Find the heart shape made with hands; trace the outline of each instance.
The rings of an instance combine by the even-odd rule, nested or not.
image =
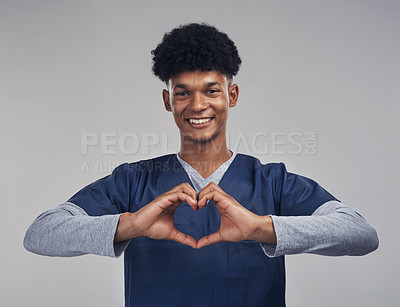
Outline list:
[[[165,239],[174,241],[196,248],[200,248],[217,243],[226,241],[235,242],[239,242],[245,240],[253,240],[261,242],[276,241],[275,234],[273,230],[272,219],[268,216],[259,216],[248,210],[236,201],[233,197],[226,193],[215,183],[212,182],[206,186],[197,194],[191,185],[187,183],[183,183],[156,198],[156,199],[136,212],[137,217],[134,223],[138,229],[138,234],[155,239]],[[209,235],[202,237],[198,242],[192,237],[178,230],[174,224],[174,215],[176,210],[182,203],[187,202],[192,209],[197,212],[206,206],[209,200],[213,201],[221,217],[220,227],[218,231]]]

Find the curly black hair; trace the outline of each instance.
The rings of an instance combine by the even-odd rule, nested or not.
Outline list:
[[[213,26],[203,23],[191,23],[182,25],[165,34],[161,43],[151,52],[153,56],[153,65],[152,69],[155,75],[164,82],[168,82],[170,78],[185,71],[196,71],[194,70],[208,71],[215,70],[223,74],[229,79],[236,75],[239,69],[241,62],[237,49],[233,41],[224,33],[220,31]]]

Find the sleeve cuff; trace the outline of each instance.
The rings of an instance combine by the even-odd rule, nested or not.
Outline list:
[[[112,220],[110,221],[111,231],[108,231],[107,234],[112,235],[107,240],[107,252],[106,256],[114,257],[116,258],[120,257],[125,250],[128,246],[131,241],[132,240],[128,240],[114,244],[114,239],[119,220],[120,214],[116,215],[112,215],[108,217],[112,217]]]
[[[279,256],[278,254],[277,256],[277,250],[279,249],[280,241],[278,235],[277,230],[275,226],[275,216],[271,215],[269,215],[271,218],[273,222],[277,240],[277,244],[264,243],[260,243],[261,247],[263,250],[266,256],[273,258]]]

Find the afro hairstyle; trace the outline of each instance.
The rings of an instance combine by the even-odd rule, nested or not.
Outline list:
[[[230,80],[236,75],[239,70],[241,62],[237,49],[234,43],[225,33],[221,32],[213,26],[203,23],[191,23],[182,25],[165,34],[161,42],[155,49],[151,51],[152,55],[153,65],[152,69],[155,75],[161,80],[167,83],[169,79],[185,71],[193,71],[197,70],[204,71],[210,71],[214,70],[223,74]]]

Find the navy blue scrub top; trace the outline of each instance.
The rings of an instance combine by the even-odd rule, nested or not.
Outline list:
[[[269,258],[264,253],[259,243],[252,241],[218,243],[198,250],[172,241],[150,239],[143,236],[131,240],[124,254],[125,272],[125,306],[274,306],[285,306],[285,272],[284,257]],[[243,206],[258,215],[270,215],[289,216],[310,215],[320,206],[326,202],[336,199],[314,181],[308,178],[287,172],[285,165],[280,163],[261,164],[257,158],[238,153],[220,181],[219,186]],[[173,154],[132,163],[126,163],[119,166],[109,175],[85,187],[68,200],[81,207],[91,216],[96,216],[137,211],[163,193],[184,182],[191,182],[175,155]],[[206,207],[195,213],[186,202],[175,211],[174,222],[177,229],[199,240],[203,236],[216,232],[220,226],[220,215],[211,201]]]

